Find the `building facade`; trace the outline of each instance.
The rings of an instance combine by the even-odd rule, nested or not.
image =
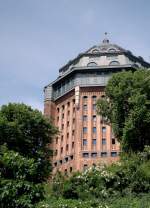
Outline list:
[[[104,90],[107,83],[112,74],[118,72],[125,70],[125,71],[132,70],[138,70],[138,68],[146,68],[150,67],[150,64],[146,62],[143,58],[134,56],[131,52],[124,49],[117,45],[110,43],[108,39],[104,39],[101,45],[94,46],[85,52],[80,54],[74,59],[68,62],[65,66],[60,69],[58,78],[44,88],[44,93],[45,97],[44,102],[44,114],[47,118],[51,118],[59,130],[59,133],[53,141],[50,147],[54,150],[54,155],[52,159],[54,173],[59,170],[66,173],[70,173],[73,171],[81,171],[92,165],[107,163],[111,163],[117,160],[120,152],[120,146],[117,140],[114,136],[110,125],[107,125],[102,117],[96,113],[96,103],[98,99],[102,99],[105,95]]]

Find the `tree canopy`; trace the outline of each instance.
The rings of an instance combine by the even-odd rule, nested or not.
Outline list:
[[[34,207],[34,203],[38,202],[39,200],[43,198],[44,191],[43,190],[42,182],[45,181],[50,174],[51,168],[50,157],[52,153],[50,149],[49,145],[55,133],[57,132],[55,127],[51,123],[51,122],[45,119],[41,112],[37,110],[33,110],[31,107],[24,104],[15,104],[10,103],[10,104],[2,106],[0,110],[0,179],[1,177],[0,188],[1,193],[0,202],[2,208],[8,207],[17,208],[28,208]]]
[[[134,151],[141,151],[144,149],[144,145],[150,145],[150,71],[142,69],[134,72],[129,71],[127,72],[122,72],[114,74],[108,83],[105,90],[105,94],[106,94],[105,98],[99,100],[97,105],[98,113],[103,116],[108,123],[111,123],[115,135],[121,144],[123,150],[127,152],[131,150]]]

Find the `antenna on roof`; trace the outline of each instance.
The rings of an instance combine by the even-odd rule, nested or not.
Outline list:
[[[104,33],[105,37],[103,41],[103,44],[105,44],[109,43],[109,39],[107,37],[108,33],[106,32]]]

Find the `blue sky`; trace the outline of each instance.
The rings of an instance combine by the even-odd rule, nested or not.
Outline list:
[[[58,77],[58,70],[68,61],[87,49],[96,44],[100,44],[104,37],[104,32],[108,31],[110,41],[132,51],[136,55],[143,56],[144,59],[150,62],[150,0],[62,0],[0,0],[0,106],[9,102],[23,102],[43,111],[43,87]]]

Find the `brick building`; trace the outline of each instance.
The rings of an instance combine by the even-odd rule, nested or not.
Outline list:
[[[119,72],[125,70],[136,70],[139,68],[146,68],[150,67],[150,64],[146,62],[143,58],[134,56],[131,52],[126,50],[115,44],[111,44],[108,39],[104,39],[102,43],[99,45],[94,46],[85,52],[80,54],[74,59],[70,61],[60,69],[58,78],[53,82],[44,88],[45,99],[44,102],[44,113],[46,117],[53,119],[54,124],[58,127],[60,134],[56,136],[52,144],[52,148],[54,151],[54,155],[52,161],[54,169],[53,168],[54,173],[58,170],[69,173],[73,171],[82,170],[98,163],[110,163],[117,160],[120,150],[119,144],[113,134],[111,126],[106,125],[101,116],[97,115],[96,110],[96,103],[97,99],[102,99],[104,95],[104,89],[109,79],[113,73]]]

